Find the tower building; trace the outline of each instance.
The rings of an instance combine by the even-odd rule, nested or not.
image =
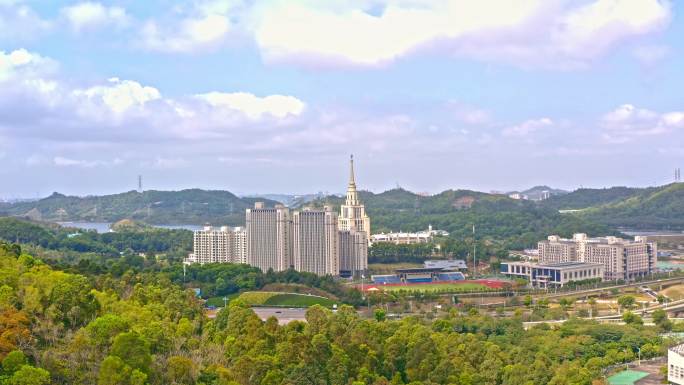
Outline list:
[[[309,272],[319,275],[339,275],[340,266],[337,221],[337,215],[327,205],[324,210],[306,210],[293,212],[293,265],[295,270]]]
[[[355,231],[364,232],[368,241],[370,238],[370,220],[365,211],[365,206],[361,203],[359,199],[355,181],[353,154],[350,158],[350,177],[347,190],[345,202],[340,208],[339,225],[339,230]]]
[[[255,208],[246,210],[247,256],[247,263],[260,269],[265,272],[271,269],[275,271],[283,271],[289,269],[292,264],[292,224],[289,209],[281,205],[277,205],[273,208],[265,208],[263,202],[255,202]]]

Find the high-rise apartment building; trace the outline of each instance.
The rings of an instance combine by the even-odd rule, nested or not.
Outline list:
[[[337,214],[332,211],[330,207],[325,207],[324,211],[318,210],[306,210],[294,212],[292,216],[293,222],[293,265],[295,270],[309,272],[319,275],[338,275],[340,268],[337,221]]]
[[[368,241],[371,237],[370,226],[370,220],[365,211],[365,206],[361,203],[359,199],[355,181],[353,155],[350,159],[350,179],[348,185],[345,202],[340,208],[339,225],[339,230],[352,230],[364,232]]]
[[[339,274],[344,277],[350,277],[357,276],[364,273],[368,267],[368,243],[365,232],[352,230],[339,230],[339,247],[340,265]]]
[[[263,202],[256,202],[254,208],[246,210],[247,257],[247,263],[260,269],[265,272],[271,269],[275,271],[284,271],[292,266],[292,224],[289,209],[281,205],[277,205],[273,208],[265,208]]]
[[[564,239],[557,236],[550,236],[547,241],[538,242],[539,259],[540,263],[552,263],[574,261],[578,261],[590,263],[599,263],[605,266],[605,279],[610,280],[622,279],[628,280],[647,275],[655,270],[657,259],[657,243],[649,242],[643,237],[637,237],[632,241],[612,236],[596,238],[589,238],[584,234],[574,234],[573,239]]]
[[[189,263],[246,263],[246,234],[245,229],[240,227],[232,228],[225,226],[218,228],[214,228],[210,226],[205,226],[203,230],[195,231],[193,237],[193,252],[185,261]]]

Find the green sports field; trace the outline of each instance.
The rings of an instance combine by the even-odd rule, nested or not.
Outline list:
[[[399,291],[428,292],[454,292],[477,291],[487,290],[489,287],[483,284],[467,282],[468,283],[452,283],[424,284],[381,286],[377,286],[379,289],[390,292]]]
[[[244,292],[239,297],[240,300],[252,306],[271,306],[294,307],[309,307],[317,304],[326,307],[331,307],[338,302],[336,302],[328,298],[318,296],[292,293],[268,292]]]

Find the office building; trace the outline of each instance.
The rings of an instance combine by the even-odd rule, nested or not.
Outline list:
[[[546,240],[538,243],[539,263],[557,263],[574,261],[592,263],[600,263],[605,267],[605,280],[628,280],[654,273],[657,260],[657,243],[649,242],[643,237],[637,237],[632,241],[612,236],[596,238],[590,238],[585,234],[579,233],[574,235],[572,239],[566,239],[553,235]]]
[[[325,207],[324,211],[318,210],[306,210],[294,212],[292,216],[293,242],[293,266],[295,270],[314,273],[318,275],[338,275],[340,270],[337,219],[337,214],[332,211],[330,207]]]
[[[289,209],[281,205],[277,205],[273,208],[266,208],[262,202],[256,202],[254,208],[246,210],[247,257],[247,263],[260,269],[265,272],[271,269],[275,271],[283,271],[289,269],[292,265],[292,224]]]
[[[184,262],[189,263],[246,263],[246,233],[244,228],[240,227],[231,228],[226,226],[215,228],[206,225],[202,230],[195,231],[193,237],[193,251]]]
[[[371,240],[370,225],[370,220],[365,211],[365,206],[360,202],[356,186],[354,172],[353,155],[350,159],[350,179],[348,185],[345,202],[340,208],[340,214],[338,222],[339,228],[341,230],[351,231],[352,230],[364,232],[367,240]]]
[[[532,286],[545,288],[548,287],[561,287],[573,281],[603,280],[605,273],[605,268],[603,264],[597,263],[573,262],[540,263],[520,262],[506,262],[501,264],[501,273],[513,278],[523,278],[528,280]]]
[[[367,270],[368,266],[367,260],[368,256],[368,243],[365,232],[350,230],[340,230],[338,234],[340,263],[340,275],[343,277],[357,277],[363,274]]]

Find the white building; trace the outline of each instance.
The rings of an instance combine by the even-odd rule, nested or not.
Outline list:
[[[265,272],[271,269],[275,271],[283,271],[289,269],[292,265],[292,223],[289,210],[280,204],[273,208],[265,208],[263,202],[256,202],[254,208],[246,210],[247,256],[247,263],[260,269]]]
[[[668,349],[668,379],[669,383],[675,384],[682,385],[684,384],[684,343],[679,345],[675,346]]]
[[[319,210],[306,210],[293,212],[293,266],[295,270],[309,272],[319,275],[338,275],[340,270],[337,218],[337,214],[332,211],[330,207],[326,207],[323,211]]]
[[[501,273],[510,277],[515,277],[527,279],[534,287],[561,287],[573,281],[603,280],[605,268],[602,264],[596,263],[574,262],[542,263],[518,262],[503,262],[501,265]]]
[[[572,239],[565,239],[555,235],[549,236],[547,240],[538,243],[539,263],[557,263],[577,261],[603,264],[605,268],[605,280],[611,280],[621,279],[628,280],[654,273],[657,260],[657,244],[653,242],[648,242],[645,237],[637,237],[632,241],[612,236],[595,238],[588,238],[586,234],[580,233],[574,235]]]
[[[193,237],[193,253],[188,256],[185,263],[246,263],[246,232],[244,228],[240,227],[233,228],[225,226],[218,228],[214,228],[210,226],[205,226],[203,230],[195,231]]]
[[[365,232],[367,240],[371,238],[370,225],[370,220],[365,211],[365,206],[360,202],[355,182],[353,155],[350,160],[350,179],[348,185],[345,202],[340,208],[340,214],[338,222],[339,228],[341,230],[352,230]]]
[[[386,242],[384,243],[405,244],[413,244],[428,243],[432,241],[435,236],[449,236],[448,232],[441,230],[434,230],[430,224],[427,230],[416,232],[395,232],[375,234],[371,235],[371,244]]]

